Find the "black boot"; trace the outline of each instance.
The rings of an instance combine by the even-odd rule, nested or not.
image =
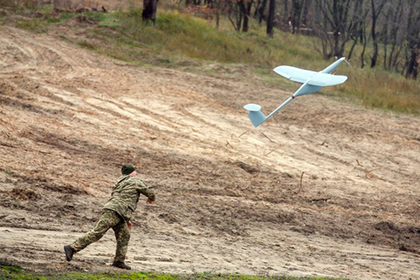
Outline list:
[[[130,270],[131,270],[131,267],[127,266],[124,262],[118,261],[114,261],[112,265],[112,266],[123,269]]]
[[[67,245],[63,247],[65,248],[64,249],[67,261],[69,261],[69,263],[72,259],[74,253],[75,253],[73,249],[69,246]]]

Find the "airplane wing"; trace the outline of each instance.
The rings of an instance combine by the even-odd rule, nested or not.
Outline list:
[[[276,73],[290,80],[297,82],[304,83],[308,81],[308,85],[319,86],[330,86],[337,85],[343,83],[347,80],[346,76],[335,75],[324,73],[307,70],[302,69],[290,66],[280,66],[273,69]]]
[[[318,72],[307,70],[305,70],[298,68],[290,66],[279,66],[273,69],[277,74],[278,74],[290,80],[297,82],[304,83],[317,73]]]

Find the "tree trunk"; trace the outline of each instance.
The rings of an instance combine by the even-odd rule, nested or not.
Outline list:
[[[216,21],[215,19],[216,23],[216,29],[220,28],[219,27],[220,21],[220,1],[216,1],[215,4],[216,2],[215,6],[216,12],[215,11]]]
[[[392,15],[392,11],[390,8],[386,14],[385,21],[382,32],[382,39],[383,43],[384,53],[383,65],[384,69],[387,69],[387,66],[388,52],[387,52],[389,40],[389,31],[390,19]]]
[[[353,23],[352,27],[349,31],[350,34],[349,34],[353,41],[353,43],[348,54],[347,58],[350,60],[354,49],[357,44],[359,39],[362,35],[362,29],[363,25],[366,20],[366,15],[368,14],[363,12],[363,0],[357,0],[354,8]]]
[[[302,2],[299,0],[293,0],[292,3],[292,33],[295,34],[295,32],[299,32],[300,25],[300,21],[302,10]]]
[[[267,4],[267,0],[263,0],[260,7],[258,8],[259,24],[261,25],[262,22],[265,18],[264,12],[266,8]]]
[[[269,7],[267,23],[267,35],[272,38],[274,34],[274,24],[275,6],[275,0],[270,0],[269,3]]]
[[[143,22],[147,22],[152,21],[153,25],[155,25],[156,21],[156,15],[158,0],[144,0],[143,4],[144,8],[143,9],[142,16]]]
[[[361,68],[364,68],[365,63],[364,62],[364,56],[366,48],[367,43],[366,36],[366,28],[364,24],[362,29],[361,39],[363,40],[363,49],[361,55]]]
[[[249,28],[249,21],[251,10],[251,6],[252,8],[253,1],[249,1],[245,2],[246,1],[242,0],[237,4],[240,6],[240,10],[242,15],[243,20],[242,27],[242,32],[247,32]]]
[[[408,17],[407,38],[406,36],[407,46],[406,51],[409,53],[406,64],[407,68],[406,73],[406,78],[411,78],[416,79],[418,75],[419,71],[420,49],[420,15],[419,6],[416,5],[416,0],[412,0],[410,3],[410,7],[411,9]]]
[[[348,54],[347,59],[350,60],[354,49],[358,41],[359,35],[358,33],[355,38]]]
[[[302,24],[306,26],[308,25],[308,16],[310,9],[311,11],[312,5],[312,0],[307,0],[304,2],[302,16]]]
[[[242,9],[244,9],[241,6],[242,1],[236,2],[230,1],[227,3],[228,11],[228,18],[237,32],[239,32],[241,31],[243,15]]]
[[[378,52],[378,44],[376,40],[376,21],[377,21],[375,9],[375,4],[374,0],[371,0],[372,21],[371,33],[373,44],[373,53],[371,59],[371,68],[375,67],[376,65],[377,58]]]
[[[283,0],[283,19],[286,23],[287,21],[287,25],[289,22],[289,15],[288,0]]]
[[[406,77],[409,78],[417,79],[417,78],[419,71],[419,62],[418,64],[420,54],[420,50],[417,44],[415,47],[411,49],[411,53],[410,58],[408,64],[407,72]]]
[[[391,28],[390,35],[391,45],[392,45],[388,60],[388,69],[390,69],[395,66],[393,62],[396,57],[397,59],[398,55],[394,55],[396,50],[397,42],[397,36],[401,21],[403,8],[402,5],[402,0],[399,0],[398,5],[394,12],[394,17],[391,22]]]
[[[387,0],[382,0],[378,7],[376,9],[375,0],[371,0],[372,18],[371,37],[372,37],[373,45],[373,53],[371,59],[371,68],[375,67],[377,62],[378,54],[378,44],[376,35],[376,26],[378,18],[384,5]]]

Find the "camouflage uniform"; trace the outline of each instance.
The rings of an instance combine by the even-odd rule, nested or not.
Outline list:
[[[127,223],[131,218],[133,213],[137,207],[140,195],[142,194],[148,197],[153,202],[155,199],[154,189],[146,185],[143,181],[136,177],[128,175],[123,175],[118,180],[113,189],[110,200],[104,205],[102,214],[94,229],[93,229],[78,239],[69,246],[75,253],[82,250],[90,244],[99,240],[111,228],[114,230],[117,242],[116,254],[115,255],[114,262],[124,262],[126,256],[130,234]]]

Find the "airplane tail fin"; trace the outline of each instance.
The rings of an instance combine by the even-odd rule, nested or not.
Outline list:
[[[254,127],[258,127],[260,124],[266,120],[266,116],[261,112],[261,106],[256,104],[248,104],[244,106],[244,110],[245,109],[249,111],[248,115]]]
[[[324,73],[330,74],[344,61],[348,62],[347,61],[345,58],[346,57],[342,57],[338,59],[333,63],[323,70],[319,72]]]

